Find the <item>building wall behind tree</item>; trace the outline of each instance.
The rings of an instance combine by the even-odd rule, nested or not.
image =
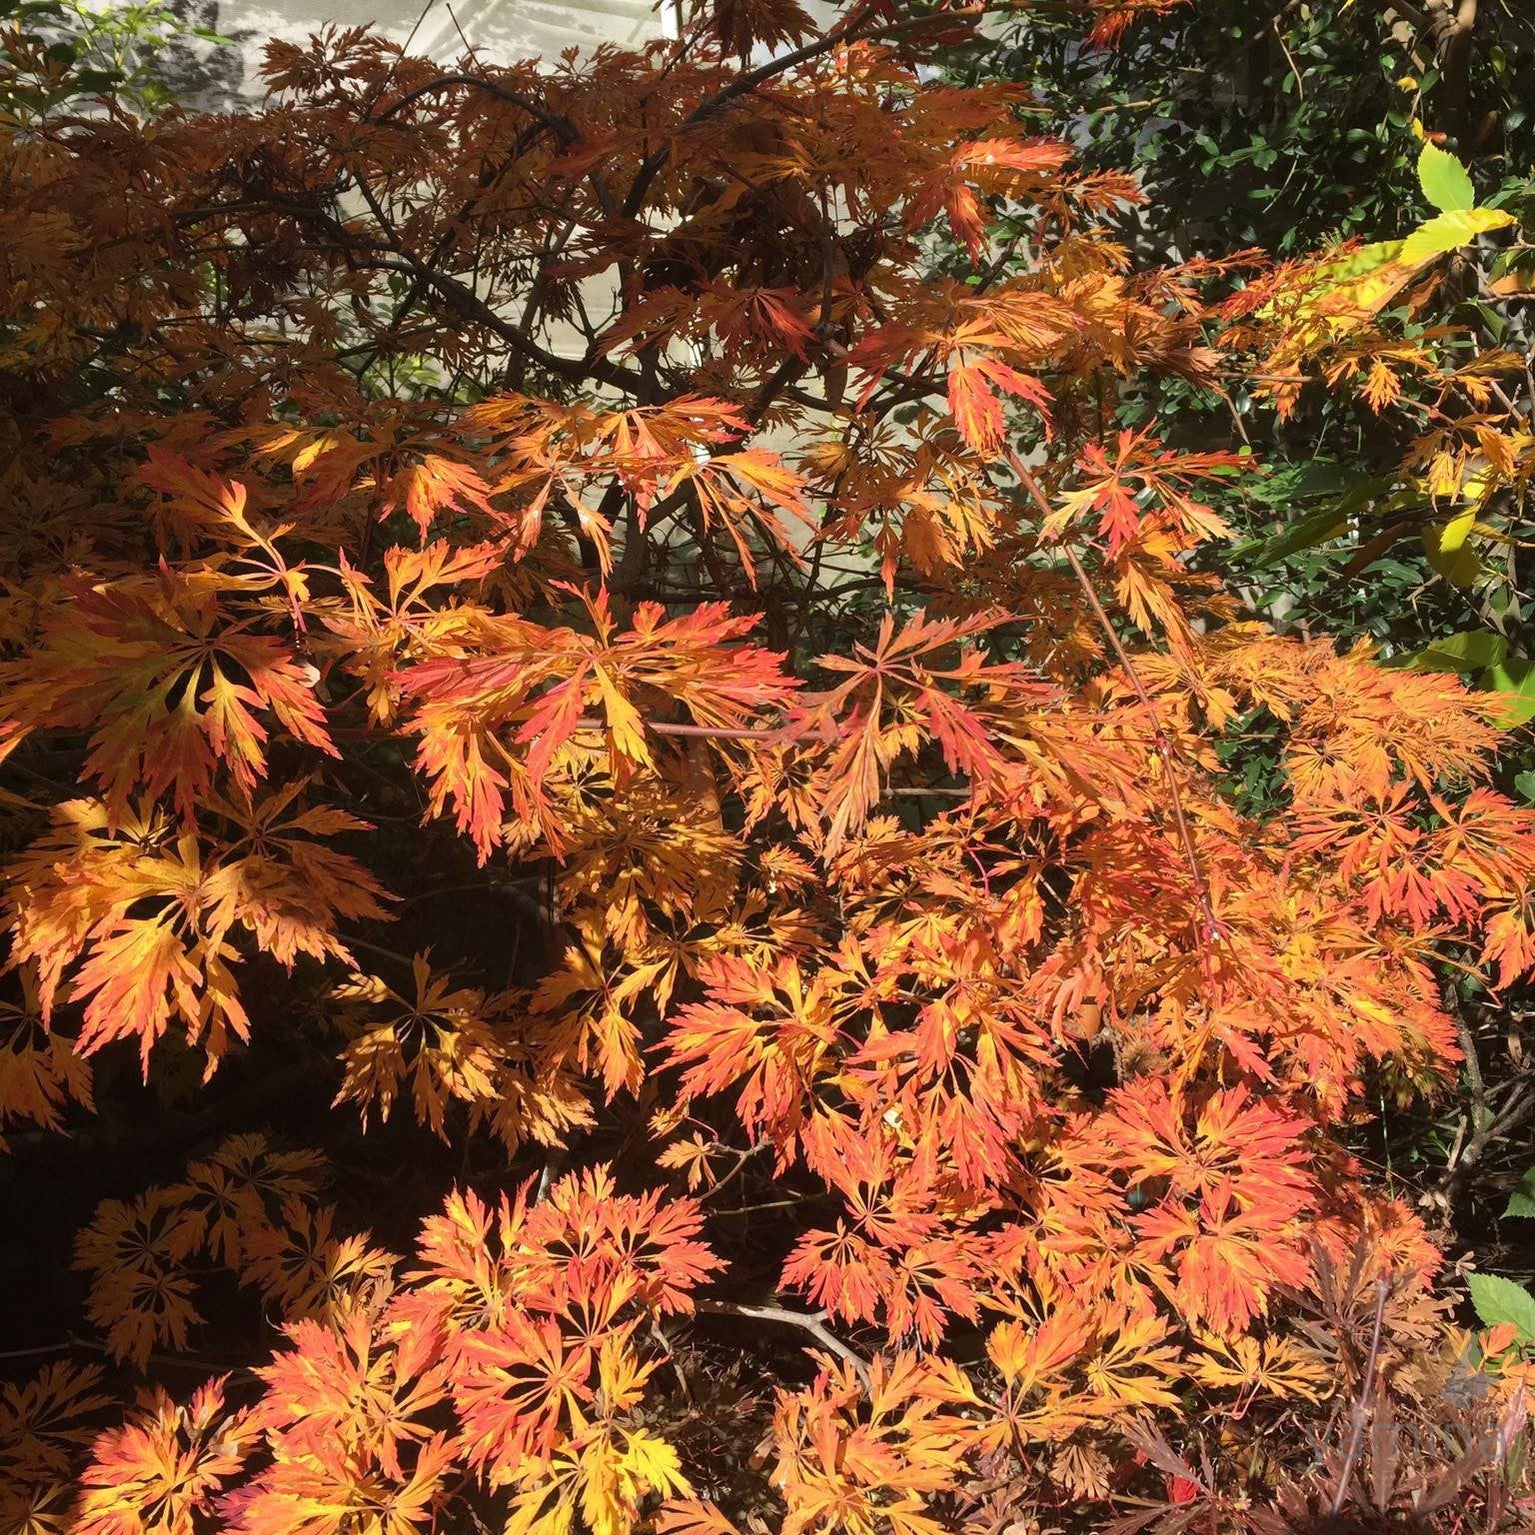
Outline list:
[[[182,103],[203,111],[227,109],[264,94],[260,70],[267,43],[275,38],[300,43],[331,25],[346,27],[369,24],[413,53],[451,65],[471,51],[489,64],[505,64],[527,58],[555,59],[572,47],[586,53],[604,44],[633,48],[669,33],[674,0],[653,4],[648,0],[170,0],[170,9],[185,23],[232,40],[224,46],[184,37],[169,48],[157,68]],[[97,9],[107,11],[120,0],[94,0]]]

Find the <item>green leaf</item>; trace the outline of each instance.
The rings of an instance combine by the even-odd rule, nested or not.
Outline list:
[[[1440,256],[1468,245],[1480,234],[1512,225],[1515,221],[1512,215],[1503,210],[1488,208],[1468,208],[1439,214],[1422,225],[1402,242],[1401,259],[1403,264],[1414,269],[1424,265]]]
[[[1535,1296],[1521,1286],[1501,1276],[1474,1273],[1467,1276],[1473,1304],[1479,1318],[1485,1326],[1492,1327],[1506,1322],[1514,1323],[1520,1343],[1535,1343]]]
[[[1535,770],[1527,770],[1516,775],[1514,784],[1517,791],[1528,804],[1535,805]]]
[[[1401,239],[1364,244],[1353,251],[1328,263],[1319,269],[1316,275],[1319,284],[1336,287],[1365,277],[1398,260],[1402,254],[1405,241]]]
[[[1437,640],[1424,649],[1406,658],[1405,664],[1410,670],[1440,672],[1468,672],[1494,666],[1504,660],[1508,647],[1504,637],[1490,630],[1464,632]]]
[[[1441,526],[1439,533],[1439,548],[1441,553],[1448,555],[1456,552],[1463,548],[1474,526],[1476,514],[1474,509],[1456,515]]]
[[[1323,265],[1315,274],[1315,287],[1302,308],[1340,320],[1377,313],[1425,266],[1441,256],[1470,244],[1479,234],[1515,223],[1513,216],[1500,209],[1477,207],[1438,213],[1403,240],[1373,243]],[[1273,305],[1259,311],[1261,318],[1270,316]]]
[[[1379,477],[1363,475],[1356,467],[1334,461],[1318,459],[1283,463],[1271,469],[1264,478],[1250,482],[1246,488],[1247,499],[1258,505],[1290,511],[1299,501],[1314,501],[1321,497],[1338,498],[1351,493],[1364,484],[1390,484]]]
[[[1535,1166],[1525,1172],[1519,1184],[1511,1193],[1506,1207],[1503,1213],[1505,1217],[1535,1218]]]
[[[1399,275],[1405,240],[1392,240],[1364,245],[1319,267],[1314,274],[1314,287],[1301,307],[1303,311],[1325,307],[1356,307],[1372,310],[1389,298],[1406,279]],[[1272,301],[1258,311],[1260,319],[1274,318],[1276,311]]]
[[[1481,677],[1481,686],[1501,693],[1507,706],[1504,723],[1511,726],[1524,724],[1535,717],[1535,663],[1520,657],[1509,657],[1488,667]]]
[[[1475,193],[1469,174],[1457,158],[1430,141],[1424,141],[1418,162],[1418,178],[1425,196],[1432,206],[1443,213],[1473,209],[1475,202]]]
[[[1355,466],[1327,460],[1309,460],[1292,467],[1292,477],[1282,482],[1285,500],[1292,502],[1297,499],[1313,499],[1320,496],[1355,497],[1362,491],[1368,496],[1376,493],[1386,482],[1379,476],[1361,474]],[[1249,487],[1250,493],[1262,491],[1260,484]],[[1344,512],[1358,508],[1352,506],[1338,508]],[[1281,479],[1281,474],[1274,474],[1273,479]]]
[[[1490,305],[1480,300],[1474,300],[1473,304],[1495,341],[1501,344],[1507,331],[1507,324],[1503,317]]]
[[[90,92],[102,94],[109,94],[125,83],[126,77],[122,72],[108,69],[83,69],[73,76],[70,82],[73,89],[82,92]]]
[[[1465,589],[1473,585],[1482,570],[1475,548],[1466,542],[1476,519],[1474,508],[1443,523],[1424,528],[1422,536],[1425,552],[1431,566],[1456,588]]]
[[[1311,514],[1278,534],[1237,551],[1238,557],[1251,550],[1250,566],[1260,569],[1299,551],[1327,541],[1346,532],[1348,528],[1348,516],[1333,504]]]
[[[1261,569],[1296,553],[1323,543],[1348,531],[1349,518],[1383,495],[1394,483],[1388,476],[1351,477],[1351,487],[1335,502],[1314,512],[1267,538],[1248,542],[1233,551],[1234,557],[1255,569]],[[1294,493],[1296,498],[1308,492],[1298,485]],[[1261,497],[1261,482],[1254,490]]]

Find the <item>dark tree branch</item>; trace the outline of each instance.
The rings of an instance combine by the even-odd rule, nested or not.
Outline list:
[[[411,89],[380,113],[365,116],[363,122],[381,125],[416,101],[430,94],[456,87],[476,89],[520,108],[568,145],[580,141],[579,129],[567,118],[547,111],[535,102],[519,93],[492,81],[468,74],[455,74],[444,76]]]

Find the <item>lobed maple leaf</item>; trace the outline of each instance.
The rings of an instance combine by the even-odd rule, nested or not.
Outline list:
[[[422,1528],[430,1529],[445,1498],[444,1481],[452,1463],[452,1448],[446,1437],[440,1434],[419,1447],[410,1466],[396,1475],[381,1472],[367,1457],[359,1455],[282,1455],[247,1488],[224,1504],[237,1521],[231,1527],[248,1535],[340,1535],[353,1530],[372,1535],[414,1535]]]
[[[450,1098],[482,1105],[496,1096],[497,1077],[505,1064],[506,1051],[493,1020],[495,1011],[481,990],[465,987],[454,988],[446,977],[432,971],[428,954],[417,954],[411,966],[416,996],[406,1000],[372,977],[356,975],[337,994],[337,999],[355,1008],[359,1003],[398,1010],[384,1021],[354,1024],[356,1035],[343,1051],[344,1077],[335,1101],[359,1103],[365,1124],[369,1105],[376,1102],[381,1120],[388,1119],[403,1080],[410,1076],[417,1118],[446,1140],[444,1110]]]
[[[494,1480],[507,1481],[529,1457],[548,1463],[557,1447],[582,1424],[596,1394],[594,1376],[595,1356],[589,1344],[567,1340],[553,1317],[535,1318],[512,1311],[495,1331],[471,1334],[461,1346],[454,1378],[455,1401],[463,1427],[466,1457],[471,1465],[483,1467]]]
[[[247,1038],[249,1022],[233,969],[244,959],[233,939],[243,930],[290,968],[298,955],[348,957],[332,926],[338,916],[380,918],[383,887],[355,860],[315,839],[366,824],[341,812],[293,804],[301,786],[295,784],[247,808],[210,796],[204,805],[238,829],[223,846],[208,833],[182,829],[148,801],[116,815],[99,799],[70,800],[53,807],[54,830],[35,841],[13,865],[6,898],[13,917],[15,959],[36,966],[40,1015],[49,1023],[69,969],[68,1000],[83,1003],[83,1022],[73,1047],[83,1057],[116,1040],[136,1038],[146,1074],[151,1051],[175,1019],[207,1053],[210,1074],[233,1037]]]
[[[768,1134],[783,1156],[792,1146],[813,1106],[817,1086],[836,1078],[838,1063],[837,980],[827,972],[806,981],[792,958],[769,968],[725,957],[706,964],[700,976],[709,990],[708,1000],[681,1007],[669,1025],[664,1045],[669,1064],[683,1066],[679,1087],[683,1106],[698,1096],[715,1094],[739,1085],[736,1112],[750,1137]]]
[[[873,1528],[884,1521],[904,1535],[935,1535],[942,1525],[926,1513],[931,1498],[958,1486],[969,1428],[961,1415],[945,1409],[970,1403],[974,1394],[953,1369],[902,1354],[872,1360],[866,1393],[849,1364],[825,1365],[809,1389],[780,1395],[773,1423],[779,1458],[774,1480],[784,1489],[790,1510],[784,1529],[794,1535],[809,1531],[822,1535]]]
[[[1041,525],[1046,538],[1059,537],[1073,522],[1094,511],[1099,517],[1097,532],[1112,559],[1121,555],[1127,545],[1143,540],[1149,531],[1164,530],[1174,535],[1173,552],[1228,533],[1228,526],[1210,507],[1194,499],[1187,488],[1200,480],[1225,476],[1245,467],[1242,456],[1232,453],[1180,454],[1164,449],[1154,435],[1121,431],[1111,455],[1105,445],[1096,441],[1085,445],[1075,467],[1080,484],[1058,493],[1054,509]]]
[[[193,1244],[193,1231],[179,1199],[167,1189],[151,1189],[132,1202],[106,1200],[100,1205],[92,1222],[77,1236],[74,1267],[91,1275],[86,1311],[93,1324],[105,1331],[108,1349],[116,1359],[130,1359],[142,1369],[157,1346],[186,1347],[189,1327],[202,1319],[192,1303],[193,1283],[184,1262]]]
[[[355,1303],[389,1280],[395,1263],[390,1254],[370,1245],[367,1234],[338,1237],[334,1232],[334,1210],[290,1195],[283,1203],[279,1221],[247,1234],[239,1253],[240,1281],[259,1289],[264,1300],[276,1306],[285,1319],[298,1321],[313,1317],[333,1318],[348,1313]]]
[[[88,1421],[113,1401],[102,1389],[104,1370],[98,1363],[79,1365],[67,1360],[53,1360],[42,1366],[33,1378],[21,1383],[9,1382],[0,1388],[0,1459],[10,1480],[29,1482],[66,1475],[75,1462],[78,1452],[96,1436]]]
[[[253,1238],[268,1230],[283,1208],[314,1199],[320,1187],[325,1166],[318,1152],[303,1150],[278,1151],[258,1132],[229,1137],[207,1159],[189,1164],[183,1181],[168,1188],[167,1197],[179,1204],[180,1241],[189,1248],[205,1248],[215,1260],[232,1269],[238,1269]]]
[[[243,582],[210,569],[91,585],[77,582],[47,616],[43,631],[26,658],[0,667],[0,686],[6,691],[10,746],[40,728],[78,730],[89,740],[85,771],[100,784],[114,819],[125,812],[136,790],[155,797],[168,792],[178,812],[191,818],[217,778],[226,774],[235,791],[248,796],[267,773],[268,717],[292,738],[328,756],[336,755],[314,687],[318,674],[282,640],[259,631],[256,617],[233,606]]]
[[[1001,775],[1006,760],[996,737],[1032,708],[1043,708],[1056,697],[1054,688],[1017,663],[991,663],[967,643],[1003,620],[984,613],[960,622],[915,615],[897,632],[888,612],[872,645],[859,646],[852,657],[822,656],[820,665],[846,679],[794,705],[784,733],[836,742],[820,771],[822,812],[828,822],[823,851],[833,855],[850,833],[859,831],[883,789],[883,776],[894,762],[933,742],[949,772],[983,784]],[[984,691],[984,699],[971,703],[964,695],[971,689]]]
[[[123,1427],[106,1431],[94,1442],[91,1463],[81,1478],[82,1495],[73,1527],[93,1535],[195,1535],[200,1519],[211,1514],[226,1483],[241,1470],[253,1446],[248,1414],[225,1410],[223,1377],[200,1388],[182,1408],[160,1388],[153,1389]]]
[[[71,1104],[91,1109],[93,1076],[89,1062],[76,1052],[75,1041],[49,1030],[43,1019],[36,970],[29,965],[21,970],[21,1002],[0,1000],[0,1130],[15,1122],[29,1123],[54,1132],[63,1128],[65,1110]]]

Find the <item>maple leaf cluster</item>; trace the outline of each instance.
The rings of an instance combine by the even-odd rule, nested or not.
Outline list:
[[[1107,225],[1134,183],[1073,170],[1068,146],[1024,127],[1015,90],[932,81],[923,49],[962,39],[976,14],[855,4],[822,34],[793,5],[722,4],[649,51],[446,73],[359,28],[269,49],[271,105],[224,117],[34,107],[0,124],[7,276],[0,308],[10,534],[0,552],[0,752],[5,772],[0,1126],[28,1146],[79,1123],[129,1066],[194,1098],[290,1055],[333,1096],[325,1157],[225,1120],[193,1137],[180,1172],[103,1199],[74,1249],[97,1346],[123,1375],[172,1371],[232,1313],[259,1312],[257,1352],[189,1395],[183,1372],[109,1423],[103,1368],[56,1361],[4,1399],[0,1514],[25,1535],[404,1535],[466,1520],[513,1535],[717,1535],[770,1518],[792,1535],[1001,1530],[1025,1508],[1102,1511],[1187,1462],[1146,1436],[1217,1422],[1235,1447],[1223,1496],[1237,1519],[1271,1431],[1351,1380],[1296,1299],[1350,1273],[1389,1349],[1466,1348],[1433,1311],[1439,1255],[1412,1209],[1369,1180],[1346,1135],[1379,1083],[1429,1092],[1460,1055],[1435,968],[1445,959],[1505,986],[1535,966],[1535,818],[1493,786],[1503,716],[1455,680],[1272,634],[1190,559],[1226,531],[1204,487],[1250,466],[1113,425],[1114,391],[1140,372],[1214,385],[1197,272],[1134,272]],[[1254,810],[1224,762],[1249,733],[1274,789]],[[369,1211],[357,1148],[386,1133],[401,1163]],[[965,278],[928,271],[940,223],[969,254]],[[5,45],[12,84],[54,67],[17,32]],[[1031,249],[1026,269],[1003,279],[1002,223]],[[797,45],[752,68],[737,59],[759,42]],[[709,1394],[734,1353],[735,1404]],[[1518,1401],[1514,1364],[1490,1388]]]
[[[1529,430],[1527,358],[1508,320],[1527,295],[1526,238],[1511,210],[1513,183],[1479,197],[1469,168],[1415,117],[1416,177],[1404,174],[1397,194],[1429,214],[1402,239],[1349,241],[1283,263],[1253,263],[1249,252],[1231,262],[1249,278],[1221,307],[1228,343],[1256,374],[1254,395],[1270,401],[1281,424],[1313,406],[1321,393],[1359,415],[1371,436],[1369,471],[1344,507],[1355,519],[1331,519],[1325,506],[1259,548],[1264,560],[1350,538],[1347,577],[1406,552],[1462,597],[1475,625],[1459,634],[1443,634],[1412,656],[1412,664],[1461,670],[1503,694],[1510,719],[1523,724],[1535,715],[1535,678],[1517,622],[1505,627],[1499,615],[1517,611],[1517,577],[1508,556],[1521,545],[1535,441]]]

